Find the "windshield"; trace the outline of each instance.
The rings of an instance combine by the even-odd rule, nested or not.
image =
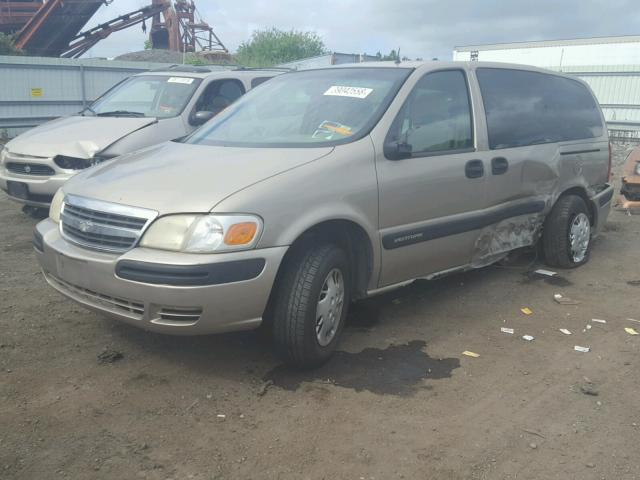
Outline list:
[[[300,72],[278,76],[247,94],[226,110],[187,139],[185,143],[245,147],[303,147],[335,145],[354,141],[369,133],[384,112],[411,70],[402,68],[341,68]]]
[[[148,75],[150,76],[133,76],[115,87],[93,103],[90,108],[91,112],[99,116],[132,116],[165,118],[174,117],[180,114],[183,110],[199,84],[201,79],[187,77],[165,76]]]

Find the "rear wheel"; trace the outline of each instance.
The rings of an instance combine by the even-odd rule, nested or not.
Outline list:
[[[313,368],[325,363],[334,352],[344,325],[350,299],[350,275],[348,257],[341,248],[331,243],[317,243],[298,249],[288,261],[277,289],[273,313],[274,339],[278,354],[288,363],[299,368]]]
[[[581,197],[574,195],[567,195],[560,198],[545,221],[542,239],[542,244],[546,263],[551,266],[565,268],[573,268],[588,262],[591,244],[591,224],[588,207]]]

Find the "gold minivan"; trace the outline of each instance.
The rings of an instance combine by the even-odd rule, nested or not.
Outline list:
[[[33,243],[46,280],[55,289],[84,306],[142,328],[170,334],[204,334],[269,326],[279,355],[296,366],[313,367],[325,362],[336,349],[350,302],[425,278],[486,266],[503,258],[512,250],[540,243],[548,265],[570,269],[588,261],[593,237],[604,225],[611,205],[610,154],[607,131],[600,109],[589,87],[579,79],[539,69],[496,63],[392,63],[378,62],[289,73],[278,76],[243,97],[185,139],[150,147],[101,164],[74,177],[55,194],[49,218],[36,225]]]

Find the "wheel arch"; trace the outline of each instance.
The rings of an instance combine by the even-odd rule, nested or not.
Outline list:
[[[592,226],[595,227],[597,224],[598,219],[597,216],[597,210],[590,198],[586,190],[583,186],[573,186],[568,188],[567,188],[560,193],[555,200],[552,208],[560,199],[569,195],[574,195],[582,198],[586,205],[589,212],[590,221]]]

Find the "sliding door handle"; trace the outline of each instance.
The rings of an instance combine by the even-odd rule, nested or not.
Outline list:
[[[466,163],[465,168],[465,173],[466,177],[471,179],[483,177],[484,175],[484,164],[482,160],[471,160]]]
[[[501,175],[507,172],[509,167],[509,164],[506,158],[502,157],[496,157],[491,160],[492,170],[492,175]]]

